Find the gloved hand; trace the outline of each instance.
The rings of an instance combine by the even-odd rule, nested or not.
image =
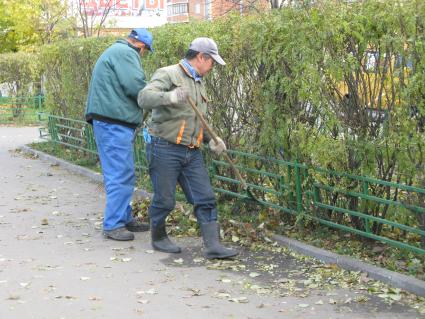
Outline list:
[[[180,104],[186,102],[187,98],[188,98],[189,94],[188,90],[184,87],[178,87],[171,91],[170,98],[170,100],[172,104]]]
[[[217,143],[215,143],[214,139],[211,139],[209,142],[209,146],[210,150],[214,152],[215,154],[220,155],[222,152],[227,150],[226,146],[224,142],[221,138],[217,137]]]

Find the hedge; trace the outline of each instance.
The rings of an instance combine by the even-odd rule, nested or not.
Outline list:
[[[220,53],[228,64],[224,67],[217,66],[207,78],[207,85],[210,97],[209,120],[231,148],[282,159],[301,162],[340,171],[425,187],[424,159],[425,91],[425,5],[423,1],[389,1],[370,0],[351,3],[340,1],[318,1],[316,5],[299,8],[284,8],[257,15],[235,15],[212,21],[167,25],[153,29],[155,53],[142,60],[148,77],[159,67],[178,62],[184,54],[191,40],[198,36],[211,36],[219,45]],[[94,63],[103,50],[113,42],[115,38],[74,39],[42,47],[39,58],[45,80],[48,108],[52,114],[81,119],[83,115],[88,85]],[[409,194],[394,194],[384,187],[374,190],[377,196],[404,196],[409,200]],[[424,199],[416,199],[425,205]],[[352,200],[350,207],[357,204]]]

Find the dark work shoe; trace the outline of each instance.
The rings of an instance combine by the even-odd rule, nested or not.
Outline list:
[[[104,230],[103,233],[105,237],[111,239],[119,241],[127,241],[134,240],[134,234],[129,231],[124,227],[121,227],[116,229],[110,230]]]
[[[148,223],[144,223],[138,220],[134,219],[134,220],[127,224],[125,226],[126,229],[131,232],[141,232],[148,231],[149,229],[149,225]]]

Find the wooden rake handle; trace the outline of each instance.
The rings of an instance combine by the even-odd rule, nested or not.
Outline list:
[[[200,120],[202,124],[207,131],[209,133],[216,144],[218,143],[218,137],[214,130],[211,128],[200,111],[195,104],[191,97],[189,95],[188,100],[191,106]],[[225,151],[222,153],[227,162],[229,163],[237,178],[240,182],[245,191],[248,187],[245,181],[237,167],[235,165],[233,161],[228,154]]]

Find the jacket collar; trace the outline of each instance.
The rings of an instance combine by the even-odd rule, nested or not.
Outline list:
[[[140,49],[136,47],[126,40],[124,39],[119,39],[115,42],[118,43],[127,45],[134,50],[139,54],[140,53]]]
[[[185,59],[182,59],[179,64],[188,76],[192,77],[195,81],[200,82],[201,82],[202,78],[202,76],[200,76],[189,62]]]

